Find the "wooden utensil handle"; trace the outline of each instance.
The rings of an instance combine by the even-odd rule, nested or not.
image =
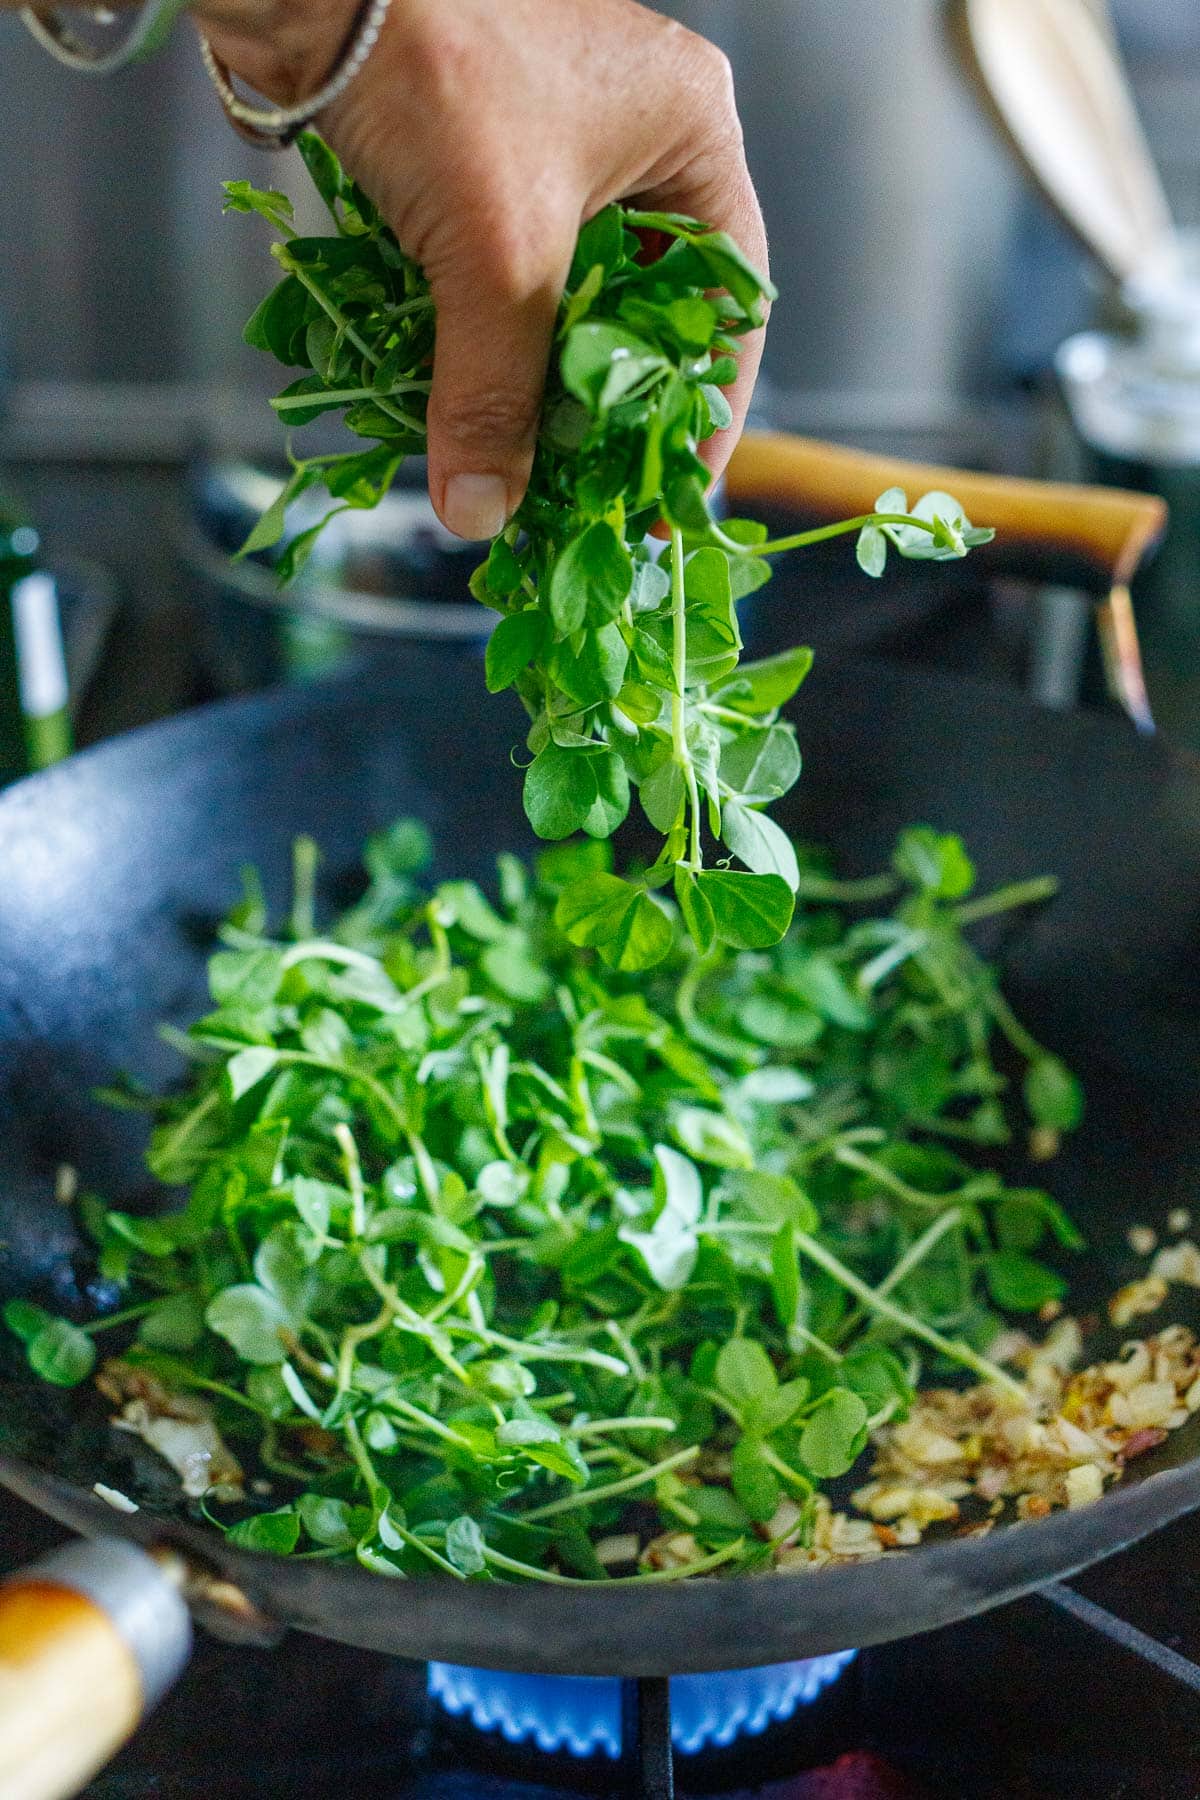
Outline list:
[[[114,1540],[74,1543],[0,1586],[0,1794],[7,1800],[68,1800],[134,1732],[145,1712],[181,1671],[190,1649],[190,1619],[182,1598],[155,1561],[139,1548]]]
[[[911,505],[924,492],[941,488],[953,494],[974,524],[996,528],[996,542],[971,556],[985,559],[989,569],[1082,587],[1101,594],[1128,583],[1165,528],[1167,509],[1161,498],[1122,490],[1028,480],[887,458],[791,435],[748,431],[735,452],[727,473],[727,491],[735,509],[773,503],[820,522],[871,512],[879,495],[894,485],[904,489]]]

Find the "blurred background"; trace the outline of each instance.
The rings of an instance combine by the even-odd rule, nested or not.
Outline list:
[[[237,175],[287,187],[295,166],[249,149],[227,129],[185,27],[163,58],[107,81],[85,81],[57,67],[7,14],[0,33],[0,487],[37,525],[62,598],[78,734],[88,737],[274,676],[312,672],[388,626],[369,606],[347,618],[286,616],[226,590],[205,547],[233,543],[254,493],[228,462],[278,456],[278,434],[264,400],[277,384],[266,358],[241,346],[240,327],[271,280],[266,226],[220,215],[220,180]],[[1021,472],[1155,482],[1175,500],[1169,643],[1191,668],[1200,594],[1200,516],[1191,457],[1103,456],[1078,431],[1053,370],[1059,345],[1109,315],[1113,288],[1022,174],[950,50],[942,1],[681,0],[667,9],[726,48],[735,66],[752,169],[762,192],[781,300],[771,329],[758,422],[904,454]],[[947,581],[915,581],[882,599],[824,563],[787,579],[788,627],[828,644],[994,665],[1059,704],[1087,689],[1086,608],[1054,594],[1030,606],[1007,591],[947,607]],[[1077,0],[1116,33],[1150,147],[1179,225],[1200,227],[1200,9],[1181,0]],[[391,519],[401,556],[370,542],[353,549],[353,567],[316,575],[377,596],[444,603],[438,630],[457,633],[464,572],[412,494]],[[1162,693],[1169,710],[1178,671],[1166,670]]]

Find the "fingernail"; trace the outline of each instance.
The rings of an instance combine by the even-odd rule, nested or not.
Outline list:
[[[448,479],[444,499],[444,521],[451,531],[467,540],[491,539],[502,531],[508,521],[509,513],[506,481],[498,475],[458,474]]]

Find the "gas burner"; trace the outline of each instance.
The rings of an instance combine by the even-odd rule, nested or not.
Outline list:
[[[597,1677],[520,1675],[431,1662],[428,1675],[429,1692],[451,1716],[467,1719],[482,1731],[497,1731],[512,1745],[533,1745],[547,1753],[566,1753],[581,1758],[602,1753],[616,1760],[623,1750],[621,1682]],[[757,1735],[789,1718],[838,1678],[857,1652],[853,1650],[756,1669],[674,1677],[670,1683],[671,1737],[676,1751],[686,1754],[728,1747],[739,1737]]]

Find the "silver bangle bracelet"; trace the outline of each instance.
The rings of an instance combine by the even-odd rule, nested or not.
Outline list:
[[[40,11],[31,6],[22,8],[20,17],[32,35],[58,61],[80,73],[104,76],[156,53],[165,43],[187,0],[149,0],[140,11],[132,28],[115,48],[107,50],[93,46],[76,34],[72,27],[53,10]],[[114,16],[106,6],[97,4],[83,8],[104,25],[113,24]]]
[[[233,89],[231,73],[216,55],[206,38],[201,34],[200,45],[203,62],[229,120],[239,134],[261,147],[285,149],[319,114],[343,94],[361,70],[376,45],[391,0],[364,0],[358,18],[332,73],[319,90],[304,101],[291,106],[255,105],[241,99]]]

